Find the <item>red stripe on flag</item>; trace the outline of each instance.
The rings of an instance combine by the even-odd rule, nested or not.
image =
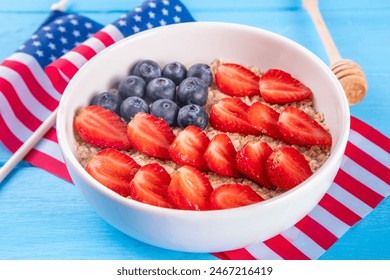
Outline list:
[[[357,147],[353,144],[349,142],[346,148],[345,155],[347,156],[356,162],[365,169],[372,173],[388,184],[390,184],[390,169],[385,166],[366,153],[364,151]]]
[[[9,104],[12,104],[13,111],[17,118],[28,128],[32,131],[34,131],[39,127],[42,122],[33,115],[25,106],[21,101],[15,90],[12,85],[9,81],[4,79],[5,78],[0,77],[1,89],[2,93],[7,93],[7,95],[4,94],[5,98],[8,100]]]
[[[73,49],[71,50],[74,52],[76,52],[80,54],[85,58],[88,60],[92,58],[96,54],[95,50],[90,47],[86,45],[81,44],[79,45]]]
[[[352,176],[341,169],[339,169],[334,181],[336,183],[341,187],[362,201],[368,205],[372,208],[374,208],[382,201],[384,197],[371,189],[359,181],[352,177]]]
[[[72,182],[71,178],[68,172],[66,165],[62,162],[41,152],[34,149],[33,149],[26,155],[25,160],[36,166],[41,168],[69,182]]]
[[[295,226],[296,227],[308,236],[316,243],[324,249],[326,250],[330,248],[338,239],[338,237],[333,234],[322,225],[313,219],[309,216],[305,216],[302,220],[298,222]]]
[[[48,94],[45,90],[36,79],[29,68],[24,64],[17,61],[5,60],[2,65],[11,69],[17,72],[21,76],[25,83],[28,88],[32,94],[41,104],[47,108],[52,111],[58,106],[58,101]]]
[[[224,253],[229,259],[236,260],[255,260],[257,259],[244,248],[240,248],[242,249],[238,249],[229,251],[225,251]]]
[[[1,140],[6,147],[13,153],[16,152],[19,147],[23,144],[12,132],[8,127],[5,122],[2,115],[0,113],[0,123],[1,135],[0,133]]]
[[[351,129],[357,132],[362,135],[369,140],[379,146],[383,149],[389,153],[390,153],[390,143],[389,138],[374,128],[370,126],[362,121],[352,116],[351,119]]]
[[[70,61],[64,58],[60,58],[57,60],[59,67],[59,68],[66,77],[70,79],[76,74],[79,69],[77,66],[76,66]]]
[[[93,37],[97,38],[99,40],[107,47],[114,43],[115,43],[114,39],[107,33],[103,31],[98,31]]]
[[[46,73],[54,87],[59,93],[63,93],[68,83],[68,79],[67,81],[62,75],[59,70],[60,65],[57,64],[58,60],[54,62],[46,67],[45,70]]]
[[[224,260],[230,260],[229,258],[225,253],[221,252],[216,252],[218,253],[213,253],[211,254],[218,258]]]
[[[297,248],[289,241],[286,238],[279,234],[265,241],[264,244],[277,254],[284,259],[289,260],[309,260],[310,258],[308,257]]]
[[[54,62],[46,67],[45,71],[52,83],[58,92],[63,93],[67,85],[69,80],[74,76],[79,69],[79,68],[72,63],[68,60],[64,58],[59,58]],[[62,76],[65,75],[65,77]]]
[[[338,201],[328,194],[324,194],[326,195],[320,200],[319,205],[326,209],[329,212],[342,221],[346,224],[350,226],[354,225],[356,223],[361,220],[361,217],[351,210]]]

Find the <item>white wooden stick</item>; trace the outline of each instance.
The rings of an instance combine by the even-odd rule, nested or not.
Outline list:
[[[65,11],[66,7],[68,3],[68,0],[61,0],[51,5],[51,10],[53,11],[57,10],[58,11]]]
[[[48,131],[55,123],[57,114],[57,108],[49,116],[38,128],[29,138],[11,157],[2,167],[0,170],[0,184],[6,177],[14,168],[26,155],[39,141]]]

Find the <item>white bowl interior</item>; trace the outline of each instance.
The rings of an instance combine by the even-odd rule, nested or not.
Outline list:
[[[323,62],[308,50],[288,39],[270,32],[256,28],[234,24],[218,23],[185,23],[153,29],[127,38],[101,52],[92,59],[76,74],[67,87],[60,103],[57,122],[57,129],[60,146],[73,180],[96,211],[111,224],[131,236],[151,244],[166,248],[185,251],[202,252],[229,250],[245,246],[271,237],[290,227],[311,210],[327,190],[337,171],[346,145],[349,128],[349,113],[348,104],[341,87],[334,75]],[[75,111],[79,108],[87,105],[93,95],[116,86],[119,81],[128,75],[130,68],[137,61],[143,59],[153,59],[161,65],[178,60],[188,66],[197,63],[209,63],[218,58],[227,61],[247,65],[254,65],[265,71],[270,68],[279,68],[289,72],[313,90],[316,109],[323,112],[333,140],[331,156],[316,174],[298,187],[280,196],[258,204],[231,210],[198,212],[164,209],[143,204],[123,198],[105,188],[89,176],[77,161],[75,154],[76,142],[73,131],[73,119]],[[195,236],[194,229],[203,227]]]

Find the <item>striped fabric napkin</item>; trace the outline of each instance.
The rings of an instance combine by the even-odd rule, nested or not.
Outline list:
[[[265,259],[269,260],[292,259],[317,259],[328,249],[348,230],[367,215],[384,199],[390,194],[390,139],[367,124],[352,116],[351,121],[351,129],[345,154],[339,171],[329,190],[312,211],[294,226],[276,236],[262,243],[256,244],[246,248],[222,253],[216,253],[215,256],[224,259]]]
[[[79,15],[54,11],[34,34],[13,54],[0,64],[0,139],[11,152],[15,152],[55,109],[67,84],[78,70],[83,65],[93,56],[113,43],[133,34],[154,27],[194,20],[184,5],[178,0],[148,0],[110,24],[104,27],[98,23]],[[262,243],[237,250],[213,254],[222,259],[316,259],[334,244],[346,231],[370,212],[390,193],[389,154],[390,143],[388,138],[373,128],[352,116],[350,137],[342,165],[334,182],[326,195],[312,211],[293,227]],[[57,143],[55,127],[53,127],[26,157],[26,161],[66,180],[71,181]]]

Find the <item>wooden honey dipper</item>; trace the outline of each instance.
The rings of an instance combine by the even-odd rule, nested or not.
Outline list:
[[[359,103],[365,96],[368,88],[366,77],[363,70],[360,65],[350,60],[342,58],[329,32],[318,8],[318,0],[303,0],[303,5],[308,12],[319,34],[326,51],[331,63],[330,68],[339,80],[346,94],[349,104],[352,105]]]

